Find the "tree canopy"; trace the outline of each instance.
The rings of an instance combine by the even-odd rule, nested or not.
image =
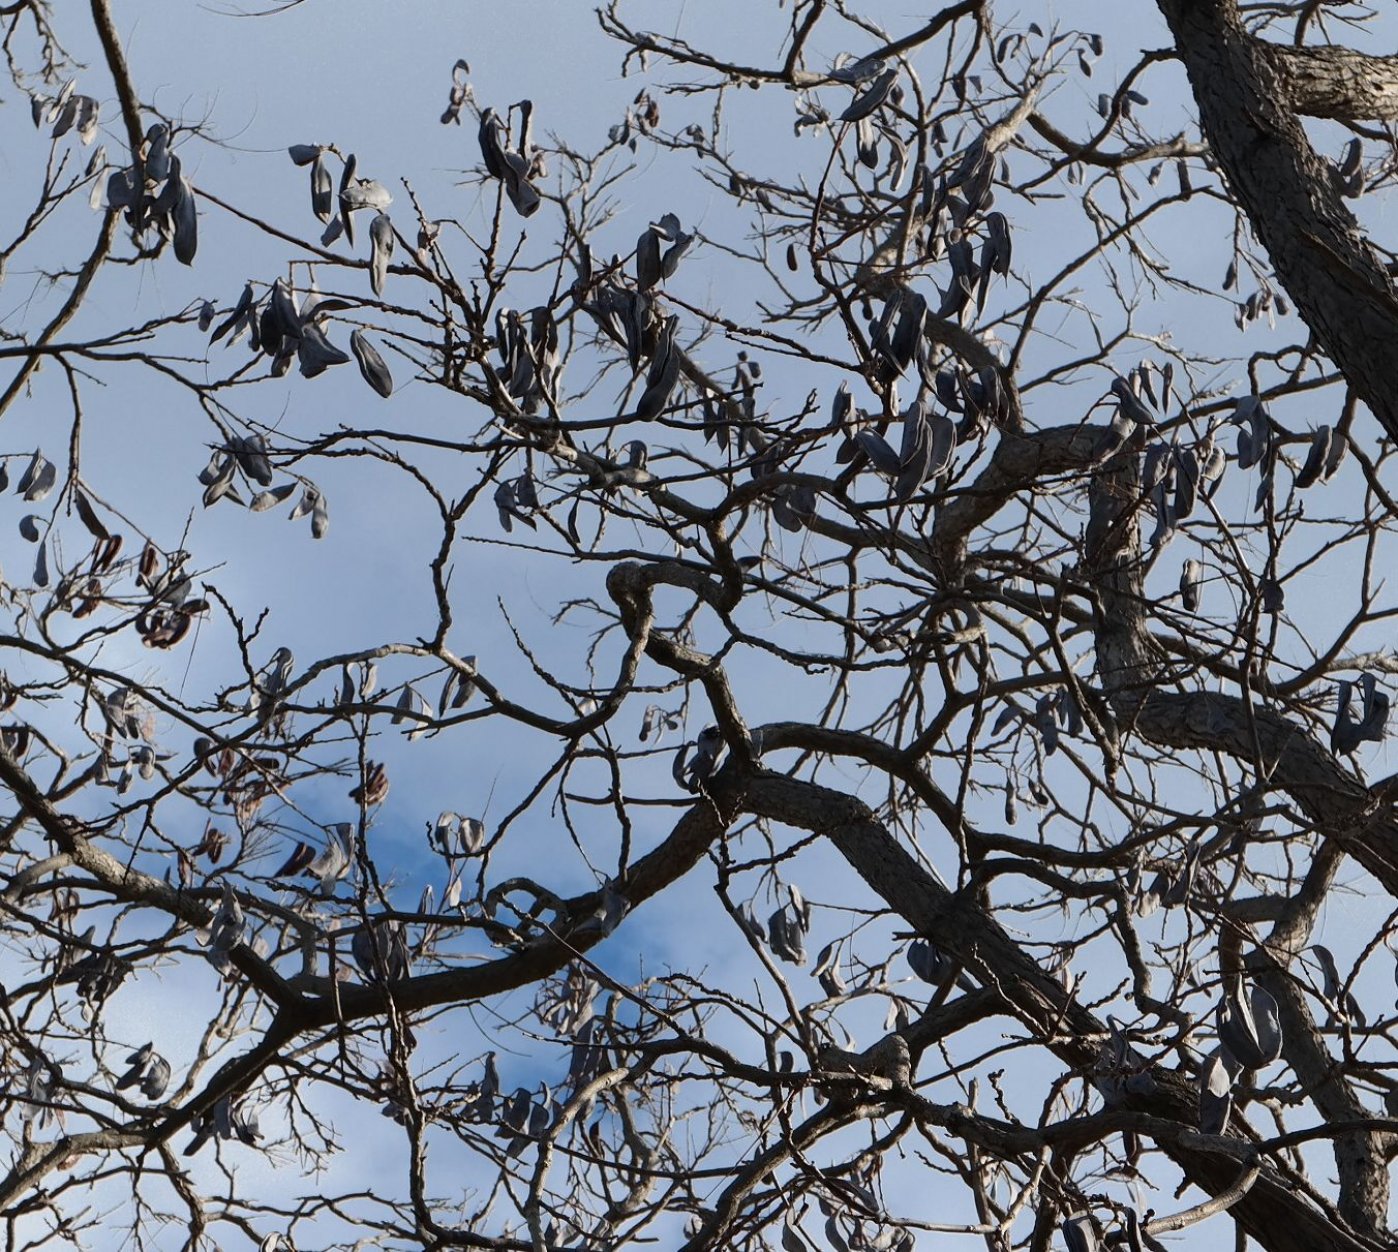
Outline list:
[[[1130,10],[961,0],[915,19],[877,0],[698,6],[608,0],[587,30],[549,4],[472,11],[478,46],[452,46],[433,16],[311,1],[163,19],[170,50],[224,30],[227,85],[262,99],[245,145],[213,82],[188,83],[143,44],[137,5],[0,3],[8,78],[0,236],[0,941],[0,1205],[9,1247],[595,1249],[642,1247],[846,1252],[1197,1247],[1370,1251],[1393,1246],[1389,1169],[1398,1148],[1398,790],[1384,754],[1391,694],[1398,301],[1384,212],[1394,189],[1398,78],[1391,23],[1363,3],[1167,0]],[[332,36],[355,55],[319,71],[306,32],[354,12]],[[523,66],[520,27],[559,23]]]

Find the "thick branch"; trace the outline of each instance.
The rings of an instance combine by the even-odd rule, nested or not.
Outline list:
[[[1372,1116],[1342,1073],[1338,1071],[1296,982],[1264,953],[1255,953],[1249,961],[1260,983],[1273,995],[1279,1006],[1284,1058],[1326,1122],[1337,1125],[1358,1122]],[[1339,1210],[1350,1224],[1379,1236],[1386,1232],[1389,1197],[1387,1149],[1390,1136],[1370,1129],[1335,1134],[1334,1147],[1337,1171],[1340,1179]]]
[[[1118,720],[1148,741],[1163,746],[1222,752],[1251,765],[1260,780],[1287,792],[1326,837],[1351,853],[1392,892],[1398,892],[1398,834],[1392,821],[1374,822],[1367,788],[1341,767],[1333,754],[1285,716],[1262,704],[1211,692],[1169,693],[1161,690],[1162,668],[1149,638],[1139,521],[1139,454],[1125,447],[1102,467],[1092,481],[1084,567],[1098,596],[1096,629],[1097,669]],[[1356,1229],[1381,1233],[1387,1220],[1388,1176],[1381,1137],[1363,1133],[1336,1137],[1335,1152],[1340,1182],[1340,1211]],[[1328,1075],[1329,1056],[1292,987],[1271,988],[1281,1003],[1289,1063],[1307,1083],[1324,1116],[1344,1120],[1365,1116],[1366,1111],[1343,1081]],[[1285,976],[1273,967],[1276,983]]]
[[[1390,56],[1373,56],[1337,46],[1296,47],[1271,43],[1262,45],[1265,55],[1283,84],[1288,104],[1302,115],[1340,120],[1387,120],[1398,118],[1398,58]]]
[[[895,839],[860,800],[809,782],[765,773],[748,783],[744,804],[752,813],[827,836],[870,888],[913,927],[959,961],[982,984],[997,991],[1011,1012],[1067,1066],[1085,1074],[1094,1066],[1109,1029],[1019,947],[989,915],[962,894],[949,892]],[[1271,1252],[1312,1252],[1318,1248],[1358,1251],[1380,1246],[1332,1222],[1275,1170],[1265,1167],[1259,1180],[1230,1210],[1242,1229]],[[1156,1085],[1153,1095],[1128,1097],[1131,1108],[1189,1126],[1197,1122],[1197,1093],[1191,1076],[1157,1066],[1151,1070]],[[1232,1157],[1198,1150],[1179,1140],[1162,1144],[1194,1183],[1213,1196],[1235,1189],[1238,1173]]]
[[[988,466],[978,475],[974,482],[938,509],[931,536],[935,565],[947,580],[957,581],[964,565],[971,531],[988,521],[1015,496],[1048,476],[1081,471],[1109,452],[1117,439],[1108,428],[1078,423],[1025,434],[1002,433]]]
[[[1317,339],[1392,438],[1398,439],[1398,382],[1389,363],[1393,344],[1398,341],[1398,301],[1385,269],[1341,199],[1330,164],[1313,150],[1293,109],[1288,83],[1267,45],[1245,32],[1235,0],[1159,0],[1190,78],[1206,138],[1236,198],[1271,259],[1278,277]]]

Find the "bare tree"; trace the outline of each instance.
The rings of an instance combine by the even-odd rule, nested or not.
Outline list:
[[[763,1249],[871,1252],[981,1239],[988,1249],[1160,1248],[1179,1238],[1301,1252],[1391,1247],[1389,1163],[1397,1152],[1398,820],[1382,750],[1397,659],[1389,643],[1398,306],[1381,214],[1395,179],[1398,62],[1379,16],[1360,4],[1165,0],[1130,17],[1137,43],[963,0],[912,24],[839,0],[764,5],[741,32],[677,8],[653,34],[647,6],[611,0],[599,12],[598,65],[629,74],[624,106],[598,134],[542,102],[488,99],[465,60],[435,66],[444,113],[402,119],[405,169],[369,169],[352,135],[285,134],[290,155],[225,161],[210,120],[169,116],[130,70],[111,5],[0,4],[11,93],[0,243],[7,559],[0,696],[3,1211],[8,1247],[162,1246]],[[338,534],[392,531],[401,604]],[[245,286],[184,302],[215,246],[255,272]],[[335,579],[275,578],[319,552]],[[463,191],[405,166],[465,166]],[[128,408],[118,439],[98,410]]]

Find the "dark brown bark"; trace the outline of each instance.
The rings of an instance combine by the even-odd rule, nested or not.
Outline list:
[[[1282,59],[1244,29],[1235,0],[1159,0],[1191,82],[1205,137],[1232,192],[1273,263],[1277,277],[1320,344],[1392,438],[1398,439],[1398,385],[1391,367],[1392,348],[1398,343],[1398,301],[1387,273],[1340,196],[1330,163],[1312,149],[1287,88],[1301,80],[1313,84],[1304,97],[1320,106],[1315,74],[1281,70]]]

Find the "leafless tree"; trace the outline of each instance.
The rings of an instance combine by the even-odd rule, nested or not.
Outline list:
[[[1382,15],[1360,3],[1164,0],[1133,15],[1138,44],[1056,24],[1050,6],[950,3],[914,25],[849,0],[760,5],[746,30],[622,0],[599,10],[598,66],[630,75],[626,110],[596,135],[528,101],[486,99],[466,60],[438,65],[443,115],[399,118],[427,170],[464,164],[464,189],[356,161],[356,135],[284,135],[292,159],[243,156],[235,179],[207,118],[170,117],[127,65],[120,8],[0,3],[10,80],[0,251],[7,559],[0,640],[0,1029],[6,1246],[335,1248],[879,1250],[1217,1247],[1353,1252],[1391,1248],[1389,1167],[1398,1143],[1398,1018],[1390,1008],[1398,931],[1398,785],[1385,772],[1398,398],[1398,297],[1382,211],[1394,187],[1398,65]],[[134,282],[178,292],[217,246],[257,270],[246,286],[126,319]],[[335,534],[350,525],[391,528],[413,597],[390,607]],[[339,565],[337,592],[261,590],[255,544]],[[119,442],[95,410],[127,405]]]

